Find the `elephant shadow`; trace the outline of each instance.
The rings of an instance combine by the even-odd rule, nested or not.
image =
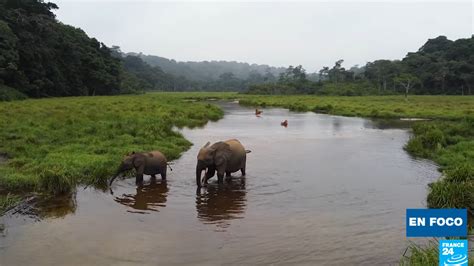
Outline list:
[[[245,184],[245,178],[233,178],[222,184],[209,184],[205,190],[197,189],[196,202],[196,210],[198,219],[205,224],[214,224],[218,227],[223,228],[227,228],[230,224],[231,220],[244,218],[244,214],[247,204]]]
[[[123,194],[114,198],[115,201],[125,206],[132,208],[134,210],[128,210],[128,212],[139,213],[149,213],[146,211],[159,211],[159,207],[160,208],[166,207],[167,197],[169,190],[168,186],[166,181],[157,182],[153,180],[148,184],[136,187],[136,194]]]

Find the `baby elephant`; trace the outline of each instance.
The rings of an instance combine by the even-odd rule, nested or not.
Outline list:
[[[120,173],[130,170],[133,168],[136,170],[136,184],[141,184],[143,181],[143,174],[151,175],[154,179],[156,174],[161,174],[162,180],[166,180],[167,167],[168,165],[166,157],[162,153],[158,151],[152,151],[150,152],[137,153],[133,152],[125,156],[114,177],[110,180],[109,185],[110,186],[114,180],[118,177]]]
[[[222,183],[224,175],[229,176],[233,173],[240,170],[244,177],[246,173],[246,154],[250,152],[249,150],[245,150],[242,144],[237,139],[232,139],[230,140],[217,142],[211,145],[209,142],[201,148],[197,157],[196,174],[196,183],[198,187],[201,187],[201,177],[202,171],[206,171],[206,174],[202,181],[206,185],[208,179],[214,176],[217,171],[218,182]]]

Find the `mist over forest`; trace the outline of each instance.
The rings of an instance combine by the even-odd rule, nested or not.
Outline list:
[[[399,60],[389,60],[381,59],[361,65],[345,67],[343,58],[315,72],[309,72],[301,65],[278,67],[229,61],[180,62],[155,55],[145,55],[139,51],[124,52],[117,46],[106,44],[88,35],[79,28],[64,24],[57,20],[53,11],[58,8],[57,4],[36,0],[20,1],[8,0],[0,2],[0,31],[2,38],[0,62],[0,96],[3,100],[31,97],[106,95],[140,93],[147,91],[233,91],[258,94],[305,94],[353,96],[358,95],[413,94],[437,94],[468,95],[473,93],[474,79],[474,40],[472,36],[464,39],[450,40],[443,36],[435,36],[416,51],[409,53]]]

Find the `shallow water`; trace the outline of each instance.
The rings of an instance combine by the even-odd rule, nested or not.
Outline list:
[[[75,198],[40,205],[24,214],[17,213],[5,216],[2,221],[7,228],[0,238],[0,265],[82,265],[251,264],[359,265],[366,263],[370,265],[397,264],[407,244],[405,236],[405,208],[425,207],[426,185],[439,175],[434,164],[428,161],[412,159],[402,148],[410,136],[406,129],[379,129],[371,120],[306,113],[293,113],[283,109],[265,109],[262,117],[255,117],[253,109],[245,108],[233,103],[224,103],[225,117],[200,129],[183,129],[183,134],[195,145],[175,162],[166,182],[147,180],[144,188],[136,188],[134,179],[118,180],[113,185],[114,195],[90,188],[78,188]],[[209,186],[197,191],[195,183],[195,163],[198,149],[208,141],[213,142],[237,137],[251,153],[247,157],[247,176],[241,179],[240,172],[233,174],[233,179],[218,187],[215,176]],[[287,128],[280,126],[280,122],[286,119],[290,122]]]

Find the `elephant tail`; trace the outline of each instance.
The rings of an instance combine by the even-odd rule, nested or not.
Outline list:
[[[246,153],[251,153],[251,150],[245,150]]]
[[[171,167],[170,163],[166,163],[168,167],[169,167],[172,172],[173,170]]]

